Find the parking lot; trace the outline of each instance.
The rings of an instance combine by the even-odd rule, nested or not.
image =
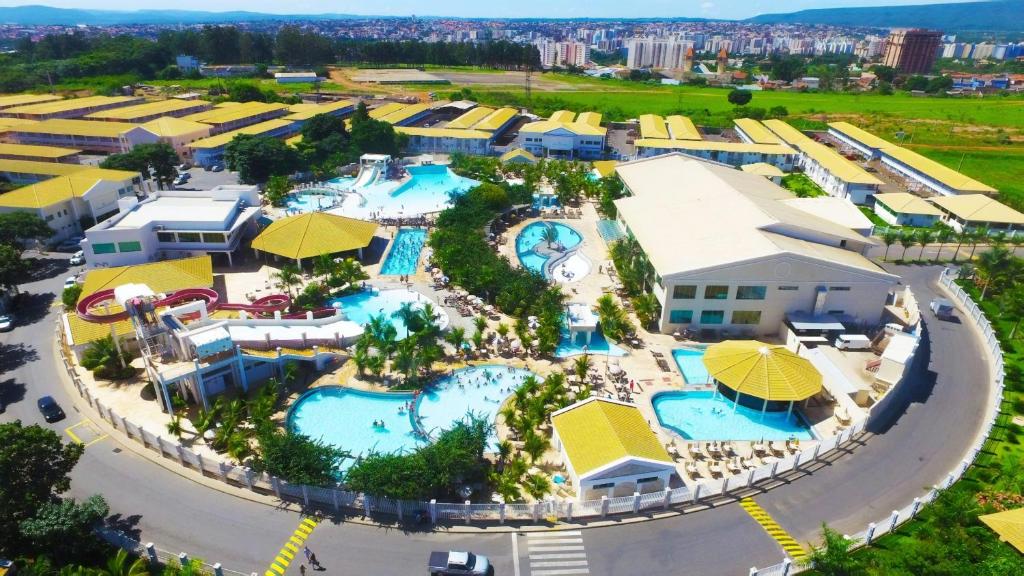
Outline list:
[[[207,171],[199,167],[194,167],[184,172],[191,174],[190,180],[175,188],[183,190],[208,190],[220,185],[229,185],[238,184],[238,178],[236,173],[225,170],[218,172]]]

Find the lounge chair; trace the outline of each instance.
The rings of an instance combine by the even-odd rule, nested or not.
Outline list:
[[[703,456],[701,447],[699,443],[690,442],[688,446],[688,452],[691,458],[698,459]]]
[[[850,424],[851,420],[852,420],[847,409],[844,407],[840,407],[834,413],[837,420],[840,424],[846,425]]]
[[[778,456],[785,456],[786,452],[784,445],[781,445],[777,442],[773,441],[769,443],[769,449],[772,454]]]
[[[700,475],[700,473],[695,462],[691,461],[686,461],[684,465],[684,471],[691,479],[696,477]]]
[[[727,463],[727,470],[731,473],[737,473],[742,472],[743,468],[738,457],[730,459]]]
[[[786,441],[786,448],[789,452],[794,453],[799,452],[800,448],[799,447],[799,440],[795,439],[791,439]]]
[[[721,462],[715,461],[711,461],[708,466],[709,471],[712,476],[718,475],[719,476],[724,476],[723,467]]]

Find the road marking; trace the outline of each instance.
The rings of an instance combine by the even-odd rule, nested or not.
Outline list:
[[[64,431],[72,441],[81,445],[87,447],[109,437],[99,429],[92,420],[87,418],[71,426],[67,427]],[[75,432],[75,429],[81,427],[81,436]]]
[[[513,562],[514,572],[514,576],[520,576],[520,569],[517,533],[511,533],[512,543]]]
[[[545,532],[527,533],[528,558],[531,576],[563,576],[589,574],[589,567],[581,531],[559,531],[557,532]]]
[[[786,553],[795,560],[800,559],[806,556],[806,552],[794,538],[790,535],[758,504],[751,498],[745,498],[740,501],[740,505],[772,538],[776,540]]]
[[[283,545],[274,559],[270,564],[268,570],[264,571],[264,576],[283,576],[286,572],[292,560],[294,560],[295,556],[304,545],[306,540],[317,526],[317,521],[308,517],[303,519],[287,540]]]

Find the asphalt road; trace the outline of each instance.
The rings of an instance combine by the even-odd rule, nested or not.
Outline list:
[[[8,407],[0,420],[43,424],[34,403],[40,395],[53,394],[69,414],[65,422],[45,425],[70,440],[65,428],[71,427],[92,442],[73,474],[72,496],[105,495],[114,514],[110,521],[135,538],[173,552],[182,551],[237,571],[263,573],[301,520],[297,513],[237,498],[201,486],[121,447],[115,438],[88,436],[90,415],[77,413],[59,374],[52,343],[57,297],[67,270],[64,255],[37,261],[32,278],[22,286],[30,303],[13,332],[0,334],[0,391]],[[845,532],[859,531],[867,522],[880,519],[941,480],[960,459],[980,425],[984,405],[986,368],[981,348],[967,325],[939,322],[925,312],[927,338],[921,349],[913,383],[891,424],[875,426],[867,444],[792,483],[755,498],[799,541],[814,540],[823,521]],[[579,547],[590,574],[746,574],[749,567],[771,565],[782,559],[782,549],[736,504],[663,520],[581,530]],[[459,534],[412,532],[327,520],[315,529],[307,541],[329,574],[408,575],[422,573],[429,550],[466,548],[492,557],[498,575],[541,576],[547,568],[532,537],[505,533]],[[938,268],[912,267],[898,269],[924,304],[930,299]],[[298,574],[297,561],[288,567],[288,574]]]

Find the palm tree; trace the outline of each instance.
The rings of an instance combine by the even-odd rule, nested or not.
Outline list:
[[[512,404],[507,404],[500,409],[498,413],[504,423],[512,432],[514,437],[519,437],[521,432],[515,427],[517,412],[516,407]]]
[[[972,229],[970,232],[971,251],[968,260],[974,260],[975,251],[979,244],[988,239],[989,235],[989,231],[986,229]]]
[[[482,332],[486,329],[487,325],[487,318],[481,315],[474,318],[474,326],[478,332]]]
[[[597,312],[601,327],[605,335],[614,340],[619,339],[626,333],[628,322],[623,311],[610,294],[603,294],[597,301]]]
[[[148,574],[148,569],[144,558],[138,557],[133,560],[124,549],[119,549],[113,557],[108,559],[106,564],[103,569],[97,570],[97,574],[101,576],[144,576]]]
[[[646,292],[633,299],[634,310],[643,327],[649,328],[655,323],[658,318],[658,310],[659,304],[655,294]]]
[[[367,360],[367,367],[374,376],[379,378],[384,370],[386,361],[384,355],[370,355]]]
[[[554,246],[554,245],[558,240],[558,232],[554,225],[548,224],[544,229],[542,236],[542,240],[544,240],[549,248]]]
[[[584,381],[591,366],[590,357],[585,354],[576,358],[573,367],[574,373],[578,381],[582,384]]]
[[[923,252],[926,246],[931,243],[934,237],[933,233],[927,229],[919,229],[914,235],[914,242],[920,246],[921,250],[919,254],[919,260],[923,260]]]
[[[463,355],[465,352],[465,329],[461,327],[452,327],[445,336],[445,340],[454,347],[456,355]]]
[[[235,432],[228,437],[227,442],[227,454],[235,461],[240,463],[251,453],[251,449],[248,437],[244,434],[239,432]]]
[[[364,349],[357,347],[355,351],[352,355],[352,359],[360,376],[364,375],[366,369],[368,364],[369,353]]]
[[[885,244],[885,252],[883,258],[884,262],[887,258],[888,252],[892,245],[896,244],[899,241],[901,234],[897,229],[891,227],[886,229],[882,236],[883,243]]]
[[[498,464],[499,468],[503,468],[505,464],[511,456],[513,451],[513,446],[511,442],[507,440],[502,440],[497,445]]]
[[[542,436],[537,434],[532,429],[525,432],[523,451],[530,457],[530,461],[534,464],[543,457],[550,444],[549,440]]]
[[[953,239],[956,234],[952,228],[944,224],[940,224],[935,233],[935,240],[939,243],[939,247],[935,257],[934,262],[938,262],[945,245]]]
[[[976,269],[976,273],[982,284],[982,289],[979,300],[984,300],[986,293],[991,286],[999,280],[1001,276],[1005,274],[1012,263],[1012,259],[1008,250],[1000,246],[994,246],[989,250],[983,252],[978,258]]]
[[[1001,314],[1007,317],[1015,319],[1013,326],[1009,334],[1009,339],[1013,340],[1022,320],[1024,320],[1024,287],[1015,285],[1000,298],[999,306]]]
[[[292,288],[296,286],[301,285],[302,281],[298,267],[291,263],[287,263],[279,270],[271,275],[277,282],[277,286],[287,291],[289,296],[294,296]]]
[[[182,423],[182,418],[178,414],[174,414],[166,425],[168,433],[180,439],[184,432],[184,429]]]
[[[333,274],[337,266],[331,255],[326,253],[318,256],[313,259],[313,271],[315,276],[326,278]]]
[[[531,474],[526,476],[523,484],[526,491],[530,496],[536,500],[540,500],[551,491],[551,483],[546,477],[540,474]]]
[[[337,263],[334,272],[335,276],[341,281],[343,288],[369,278],[369,276],[358,261],[353,258],[349,257]]]
[[[217,413],[216,410],[208,410],[200,408],[195,418],[192,421],[194,429],[195,428],[197,437],[202,438],[206,432],[213,428],[217,417]]]
[[[864,572],[863,563],[859,555],[854,554],[853,549],[857,542],[823,524],[822,526],[823,546],[811,546],[811,553],[801,560],[803,565],[825,575],[844,576],[853,576]]]
[[[505,503],[519,501],[522,497],[522,493],[519,484],[519,477],[509,473],[507,468],[503,473],[492,472],[490,476],[490,480],[496,492],[501,496]]]
[[[915,238],[913,232],[905,231],[900,235],[899,242],[903,249],[900,260],[906,260],[906,255],[907,249],[915,244]]]
[[[417,331],[422,327],[420,323],[421,319],[418,310],[414,308],[414,302],[403,302],[400,307],[396,311],[392,313],[392,317],[401,319],[407,330],[407,336]]]

